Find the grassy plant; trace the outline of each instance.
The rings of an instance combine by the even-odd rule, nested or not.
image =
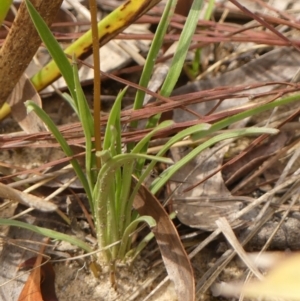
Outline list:
[[[141,184],[149,174],[158,160],[167,164],[173,164],[171,160],[163,157],[167,150],[175,143],[190,135],[205,136],[223,128],[242,118],[247,114],[234,116],[223,120],[213,125],[201,124],[189,128],[178,133],[167,142],[156,156],[146,155],[147,146],[153,135],[162,129],[172,125],[172,121],[166,121],[157,125],[160,115],[155,116],[149,121],[148,126],[154,128],[138,144],[131,144],[126,153],[123,152],[121,142],[121,125],[120,121],[121,107],[121,102],[126,90],[121,91],[115,101],[109,116],[103,141],[102,152],[93,152],[94,147],[93,138],[101,128],[94,130],[94,120],[81,87],[78,76],[76,57],[70,62],[46,25],[35,10],[30,1],[26,0],[27,6],[33,21],[43,41],[65,80],[68,86],[70,94],[63,95],[79,117],[84,133],[86,154],[84,171],[76,159],[71,159],[72,165],[88,197],[90,208],[94,218],[99,249],[106,249],[102,252],[101,261],[114,262],[118,259],[124,259],[131,246],[131,234],[142,221],[152,227],[156,224],[151,216],[138,216],[132,209],[134,198]],[[203,1],[195,1],[182,33],[170,70],[161,90],[163,96],[169,96],[176,83],[182,69],[189,46],[197,23]],[[276,133],[276,130],[261,128],[251,128],[246,130],[242,129],[219,135],[210,139],[197,147],[183,159],[169,168],[153,184],[150,190],[154,193],[164,186],[171,176],[185,164],[206,148],[222,140],[245,135],[263,133]],[[146,88],[154,65],[154,61],[161,46],[169,21],[177,1],[171,0],[167,4],[146,62],[140,84]],[[27,101],[28,110],[34,110],[44,122],[55,137],[68,158],[73,156],[73,151],[48,115],[32,102]],[[87,251],[91,250],[84,242],[69,238],[54,231],[31,226],[31,230],[35,231],[54,238],[66,240],[73,243]],[[150,162],[138,175],[139,181],[135,188],[131,190],[131,176],[134,172],[135,162],[139,161],[139,167],[143,167],[145,160]],[[144,93],[138,90],[134,107],[138,109],[142,106]],[[14,226],[22,226],[21,222],[6,221],[0,220],[3,223]],[[97,169],[96,161],[99,157],[101,161],[101,168]],[[110,248],[105,248],[111,244],[115,245]],[[113,244],[119,241],[119,244]]]
[[[132,203],[135,196],[131,196],[131,176],[135,160],[140,159],[150,160],[155,162],[159,161],[168,164],[172,163],[171,159],[139,153],[144,146],[158,130],[170,126],[171,122],[164,122],[146,136],[134,147],[130,153],[122,153],[121,140],[121,127],[120,120],[121,102],[126,89],[121,92],[117,98],[111,111],[107,125],[103,143],[103,151],[94,153],[92,139],[94,135],[94,122],[79,81],[76,61],[76,57],[71,64],[52,35],[50,31],[33,7],[28,0],[26,3],[34,23],[41,37],[67,83],[71,96],[64,95],[78,116],[82,125],[85,138],[86,155],[85,162],[85,174],[75,159],[71,160],[74,170],[81,181],[89,200],[90,207],[94,217],[99,248],[103,248],[117,241],[122,242],[103,252],[102,259],[107,262],[112,262],[123,257],[128,249],[123,246],[130,246],[130,234],[140,222],[144,221],[152,228],[156,223],[150,216],[143,216],[132,219],[137,216],[132,214]],[[73,152],[53,122],[41,108],[29,101],[27,104],[28,110],[34,110],[45,123],[60,144],[66,155],[72,156]],[[96,170],[96,156],[101,158],[101,170]]]

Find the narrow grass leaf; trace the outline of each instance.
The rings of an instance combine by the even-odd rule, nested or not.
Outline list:
[[[169,149],[172,145],[190,135],[196,132],[201,133],[207,133],[207,132],[211,127],[211,125],[206,123],[202,123],[204,124],[199,124],[188,128],[178,133],[167,142],[161,149],[157,154],[157,156],[163,156]],[[130,201],[131,203],[133,199],[139,188],[139,185],[144,181],[151,171],[155,165],[157,163],[154,161],[149,163],[147,167],[143,173],[139,178],[139,184],[134,188],[130,197]]]
[[[215,4],[215,0],[209,0],[208,5],[206,11],[205,10],[204,20],[210,20],[211,17],[214,9]]]
[[[0,11],[0,26],[1,26],[9,10],[11,5],[13,2],[13,0],[1,0]]]
[[[171,120],[167,120],[165,121],[164,121],[154,128],[151,132],[147,133],[143,139],[137,143],[137,144],[134,148],[131,153],[140,153],[145,145],[148,143],[154,134],[163,129],[165,129],[173,125],[175,123]]]
[[[65,241],[71,243],[71,244],[79,247],[87,252],[91,252],[92,250],[90,246],[82,241],[76,238],[56,231],[41,227],[40,227],[26,223],[20,221],[5,219],[0,218],[0,225],[2,225],[18,227],[32,231],[50,238]]]
[[[167,76],[161,89],[161,95],[165,96],[169,96],[172,92],[179,77],[183,68],[187,53],[191,43],[191,41],[198,23],[199,16],[202,6],[203,2],[202,0],[194,1],[188,15],[186,22],[182,31],[178,42],[178,46],[175,53],[173,57],[171,66]]]
[[[72,97],[76,101],[75,85],[73,78],[73,72],[69,61],[58,43],[52,34],[50,30],[45,22],[41,17],[32,4],[29,0],[25,0],[27,8],[35,27],[39,34],[44,44],[46,45],[47,49],[58,67],[60,71],[66,82]]]
[[[174,13],[175,8],[178,0],[171,0],[166,3],[164,10],[159,23],[156,29],[154,37],[149,50],[139,83],[139,85],[143,87],[147,87],[152,74],[156,59],[158,55],[164,41],[164,37],[168,28],[171,18]],[[144,98],[145,96],[145,92],[139,89],[136,94],[133,108],[138,109],[142,107]],[[138,121],[133,121],[130,126],[134,128],[138,125]]]
[[[26,101],[25,104],[27,108],[28,111],[34,110],[34,111],[43,121],[54,136],[56,140],[57,140],[67,157],[72,157],[74,154],[72,150],[65,139],[49,116],[38,106],[33,102],[31,101]],[[92,196],[90,188],[85,175],[82,170],[81,166],[79,164],[76,159],[71,159],[70,161],[77,175],[83,186],[88,198],[90,202],[91,208],[93,208],[92,204]]]
[[[76,59],[74,56],[73,61],[73,72],[75,87],[77,103],[79,115],[80,120],[84,129],[85,134],[87,139],[91,140],[91,137],[94,136],[94,124],[93,117],[89,108],[88,103],[80,83]]]
[[[107,200],[109,200],[111,195],[111,183],[113,183],[116,170],[120,168],[124,165],[141,158],[149,160],[154,160],[157,162],[162,162],[167,164],[171,164],[173,163],[172,159],[160,157],[147,155],[143,154],[121,154],[111,158],[109,158],[109,152],[108,151],[104,152],[100,152],[105,156],[107,156],[106,160],[98,174],[98,178],[93,192],[93,197],[95,204],[96,232],[99,233],[98,238],[98,242],[100,249],[114,242],[111,237],[118,237],[119,234],[112,234],[110,229],[108,229],[108,210],[110,205]],[[105,235],[108,233],[105,231],[110,231],[110,235]],[[113,220],[109,222],[111,223],[117,222]],[[126,175],[127,177],[131,177],[131,175]],[[115,218],[121,218],[120,216]]]
[[[141,153],[146,152],[148,144],[152,136],[160,130],[168,127],[175,123],[174,122],[170,120],[165,120],[167,121],[164,121],[157,126],[142,139],[132,150],[131,153]],[[140,160],[137,162],[136,171],[137,169],[136,175],[139,176],[143,168],[145,160]]]
[[[87,178],[91,192],[93,189],[95,180],[94,175],[93,167],[95,166],[95,157],[92,151],[93,148],[92,137],[94,137],[94,124],[93,117],[90,110],[79,80],[78,70],[76,60],[75,62],[76,58],[73,58],[73,71],[75,87],[78,111],[85,138],[85,146],[86,150],[85,159],[85,166]]]
[[[120,239],[116,236],[123,234],[123,223],[121,218],[122,214],[121,207],[121,200],[124,195],[122,191],[127,184],[126,183],[128,176],[123,177],[122,173],[124,174],[124,170],[123,168],[123,172],[120,168],[116,168],[114,175],[114,179],[112,180],[110,189],[108,193],[108,200],[110,209],[109,212],[110,216],[108,217],[107,221],[112,220],[111,226],[108,225],[106,234],[106,237],[111,237],[109,238],[113,241]],[[121,112],[121,104],[123,97],[127,91],[127,87],[119,92],[111,110],[106,127],[103,144],[103,150],[109,151],[111,158],[122,153],[121,136],[122,131],[121,130],[120,116]],[[111,248],[112,256],[117,256],[118,246]],[[127,165],[133,165],[132,161],[128,162],[130,163],[124,164],[124,169],[125,167]]]
[[[122,188],[122,192],[120,200],[120,204],[121,208],[120,212],[122,212],[125,217],[125,221],[124,226],[128,225],[131,219],[132,215],[132,210],[131,210],[135,194],[138,190],[143,180],[140,181],[136,186],[134,192],[130,192],[131,182],[131,178],[126,175],[133,175],[133,164],[125,164],[124,167],[124,181],[126,181]],[[132,149],[131,153],[136,154],[142,152],[145,147],[149,142],[151,138],[155,133],[164,128],[171,126],[174,122],[170,120],[166,120],[160,124],[156,127],[150,132]],[[142,169],[144,165],[145,159],[137,160],[135,175],[140,176],[142,172]],[[150,169],[147,169],[147,173],[142,174],[145,177],[149,175],[151,171]],[[156,161],[152,161],[154,166],[155,163],[156,165]]]
[[[71,107],[76,114],[78,117],[79,115],[79,114],[77,106],[73,98],[67,93],[62,93],[61,95],[63,98]]]
[[[194,1],[188,15],[186,22],[182,31],[179,39],[177,48],[173,57],[170,69],[160,91],[160,94],[167,97],[171,94],[182,71],[186,56],[192,40],[198,21],[203,2],[202,0]],[[148,122],[146,127],[149,128],[155,126],[160,118],[161,114],[157,114],[151,118]]]
[[[126,88],[119,92],[115,100],[110,112],[107,123],[104,137],[103,146],[103,150],[106,150],[110,148],[111,144],[111,138],[110,131],[111,127],[114,127],[118,129],[118,126],[115,126],[120,123],[121,105],[122,100],[124,96],[127,91],[127,86]],[[121,136],[118,138],[117,147],[118,151],[116,152],[121,153]],[[122,135],[120,131],[119,135]]]
[[[194,158],[201,152],[205,149],[213,145],[218,142],[225,140],[225,139],[236,138],[247,135],[261,134],[265,133],[272,134],[277,134],[279,130],[267,128],[258,128],[252,127],[254,128],[241,129],[233,130],[229,132],[218,135],[208,140],[200,145],[194,149],[187,155],[177,162],[170,168],[168,168],[161,174],[159,178],[155,179],[151,184],[150,189],[153,194],[157,193],[174,174],[181,168]]]
[[[258,114],[282,105],[286,105],[293,102],[298,101],[299,101],[300,97],[300,94],[296,94],[294,95],[288,96],[272,102],[267,104],[259,105],[255,108],[242,112],[230,117],[225,118],[213,124],[209,130],[208,129],[207,133],[201,132],[198,133],[196,132],[192,134],[192,138],[193,140],[197,140],[202,138],[219,130],[223,129],[228,126],[234,123],[257,114]]]
[[[125,254],[128,249],[128,245],[130,242],[131,238],[130,236],[137,227],[139,223],[143,222],[144,223],[145,223],[151,228],[155,227],[157,223],[156,222],[154,218],[150,216],[144,215],[145,216],[141,216],[132,221],[126,228],[123,234],[120,246],[118,258],[122,259],[123,258],[124,258],[126,254]]]

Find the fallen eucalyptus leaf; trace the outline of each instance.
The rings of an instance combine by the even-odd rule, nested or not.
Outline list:
[[[152,216],[155,220],[157,224],[152,230],[159,246],[162,257],[170,279],[174,282],[175,288],[179,301],[191,301],[195,300],[195,288],[193,270],[189,259],[181,242],[181,240],[173,223],[168,215],[160,203],[152,193],[143,185],[141,185],[133,205],[140,215],[145,215]],[[132,177],[132,185],[137,185],[138,181],[136,178]]]
[[[185,189],[204,179],[214,171],[216,171],[222,164],[224,154],[227,152],[229,146],[221,144],[209,149],[205,150],[194,159],[187,164],[178,172],[172,177],[171,187],[172,191],[176,191],[173,198],[174,202],[174,210],[176,211],[178,219],[184,224],[188,226],[206,231],[213,231],[217,228],[215,222],[220,217],[225,217],[230,223],[233,228],[241,227],[246,220],[236,219],[236,215],[243,207],[243,201],[250,201],[252,198],[238,197],[232,196],[225,185],[220,171],[200,185],[196,185],[192,190],[185,192]],[[171,150],[174,161],[176,162],[189,153],[189,149],[184,150],[175,148]]]

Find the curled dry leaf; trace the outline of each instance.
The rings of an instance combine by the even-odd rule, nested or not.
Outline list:
[[[33,267],[33,269],[27,280],[25,285],[18,299],[18,301],[43,301],[43,299],[40,288],[41,277],[41,273],[39,265],[42,263],[42,257],[38,256]]]
[[[17,301],[58,301],[55,291],[54,280],[55,282],[55,273],[50,263],[46,261],[42,254],[44,251],[45,246],[40,247],[40,252],[37,257],[33,257],[27,260],[20,265],[19,268],[33,268],[19,297]]]
[[[142,184],[133,204],[134,208],[138,211],[140,215],[148,215],[153,217],[157,223],[156,227],[152,230],[159,246],[161,254],[169,276],[172,281],[174,282],[175,288],[179,301],[191,301],[195,300],[195,286],[192,266],[183,246],[177,231],[173,223],[160,203],[150,191]],[[139,182],[132,176],[132,185],[136,185]]]
[[[58,301],[55,290],[55,273],[53,268],[50,262],[46,262],[46,258],[42,258],[41,266],[36,266],[37,260],[38,262],[38,257],[32,257],[21,264],[18,268],[34,268],[28,279],[24,288],[18,300],[19,301],[23,300],[34,301],[42,300],[45,301]],[[38,297],[32,299],[32,295]],[[23,293],[25,298],[26,299],[20,299],[23,298]],[[27,284],[28,289],[25,288]],[[41,298],[42,299],[36,299]]]
[[[27,110],[24,104],[25,101],[30,100],[34,101],[37,105],[41,107],[42,103],[41,99],[39,95],[34,87],[31,82],[25,74],[23,74],[14,88],[7,101],[11,108],[11,112],[13,117],[18,123],[23,130],[27,133],[34,133],[47,130],[39,117],[33,112],[27,114]]]

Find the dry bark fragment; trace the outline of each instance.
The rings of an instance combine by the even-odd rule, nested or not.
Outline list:
[[[24,72],[41,43],[39,36],[31,20],[24,1],[22,1],[16,17],[5,41],[3,46],[0,50],[0,105],[1,107],[10,94]],[[61,5],[62,0],[31,0],[32,3],[48,25],[52,23]]]

